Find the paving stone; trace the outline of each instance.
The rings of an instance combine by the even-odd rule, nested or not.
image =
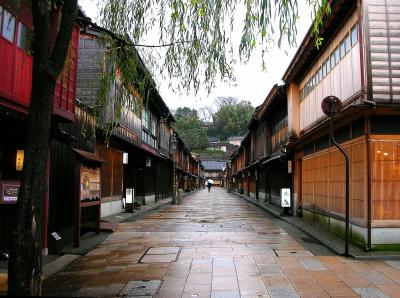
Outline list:
[[[259,270],[261,274],[273,275],[274,274],[282,274],[283,272],[281,266],[277,264],[270,264],[266,265],[258,265]]]
[[[211,293],[211,298],[241,298],[240,292],[238,291],[214,291],[214,289]]]
[[[294,288],[269,288],[268,290],[271,297],[274,298],[293,298],[300,297],[299,295]]]
[[[389,260],[391,261],[387,260],[389,261],[385,261],[386,263],[395,268],[399,270],[400,270],[400,261],[396,260]]]
[[[366,272],[359,272],[359,274],[371,282],[377,285],[380,284],[395,284],[395,282],[387,277],[381,273],[376,271],[368,271]]]
[[[389,295],[386,294],[380,290],[376,288],[353,288],[354,291],[362,297],[360,298],[389,298]]]
[[[316,270],[320,271],[323,270],[327,270],[327,269],[319,260],[315,259],[303,259],[298,261],[303,265],[306,270]]]
[[[148,255],[159,255],[174,254],[178,254],[180,250],[180,247],[152,247],[145,253]]]
[[[310,251],[306,250],[296,250],[280,249],[276,249],[275,252],[278,256],[313,256],[313,255]]]

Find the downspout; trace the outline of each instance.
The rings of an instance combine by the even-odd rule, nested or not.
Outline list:
[[[367,153],[366,160],[367,158],[367,245],[366,249],[367,251],[371,250],[372,243],[371,234],[371,230],[372,226],[371,224],[372,218],[371,214],[372,212],[372,208],[371,203],[372,205],[371,194],[371,189],[372,185],[371,181],[372,175],[371,170],[372,172],[371,165],[371,143],[370,134],[371,130],[370,123],[370,116],[368,116],[365,120],[365,125]]]
[[[370,48],[366,47],[367,42],[364,43],[364,26],[367,27],[367,14],[364,15],[365,10],[363,4],[363,0],[357,0],[358,24],[359,45],[360,49],[360,56],[361,88],[362,92],[361,97],[362,103],[370,105],[374,108],[376,108],[376,102],[369,100],[372,95],[372,90],[368,89],[373,87],[371,86],[367,86],[366,75],[371,76],[371,62],[370,58],[366,52]],[[369,136],[370,132],[370,120],[368,116],[365,125],[365,132],[367,139],[367,157],[366,155],[367,163],[367,245],[366,249],[371,251],[371,163],[370,140]],[[368,74],[367,75],[365,71],[365,67],[367,67]],[[366,32],[365,38],[369,37]]]

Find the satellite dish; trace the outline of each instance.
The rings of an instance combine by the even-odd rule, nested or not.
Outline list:
[[[329,117],[331,117],[335,115],[340,113],[342,109],[342,103],[340,99],[338,97],[334,96],[328,96],[324,98],[321,104],[321,107],[325,115],[326,115]]]

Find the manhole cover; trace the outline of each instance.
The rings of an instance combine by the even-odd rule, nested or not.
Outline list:
[[[166,263],[175,262],[177,259],[181,249],[181,247],[150,247],[146,252],[141,258],[138,263]]]
[[[126,284],[124,288],[120,291],[119,295],[120,297],[124,297],[129,296],[129,297],[142,296],[153,296],[157,294],[160,287],[161,287],[162,281],[160,280],[143,280],[141,281],[131,281]]]

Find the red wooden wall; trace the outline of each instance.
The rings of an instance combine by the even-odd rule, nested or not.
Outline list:
[[[12,42],[3,37],[0,30],[0,103],[22,112],[27,113],[30,102],[30,95],[32,84],[32,56],[26,51],[24,51],[17,46],[19,27],[22,23],[32,30],[32,23],[30,14],[14,11],[7,8],[7,10],[13,14],[15,18],[15,23],[14,38]],[[75,26],[72,36],[69,50],[64,68],[57,82],[54,99],[54,114],[68,120],[73,120],[75,112],[76,84],[76,79],[79,37],[79,27]],[[2,21],[2,17],[0,15],[0,25]],[[0,4],[5,1],[0,1]],[[6,6],[2,5],[3,9]]]

